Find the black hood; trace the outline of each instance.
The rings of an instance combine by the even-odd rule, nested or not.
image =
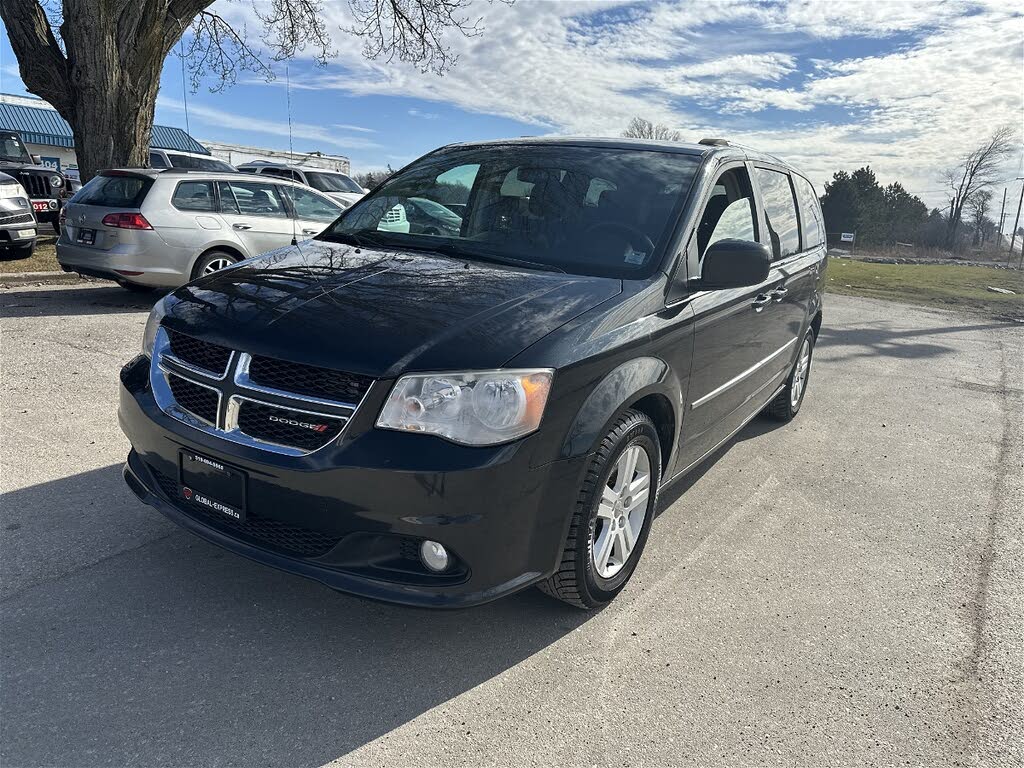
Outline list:
[[[174,293],[164,323],[171,328],[240,350],[387,378],[411,370],[487,369],[499,366],[553,330],[621,291],[619,279],[570,275],[469,261],[418,252],[370,249],[309,240],[299,245],[275,251],[181,288]]]

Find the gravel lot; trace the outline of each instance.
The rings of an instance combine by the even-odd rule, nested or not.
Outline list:
[[[4,766],[169,765],[581,765],[1022,765],[1024,723],[1024,446],[1024,327],[859,298],[830,297],[807,400],[797,421],[781,428],[757,419],[709,465],[667,492],[644,559],[631,585],[611,607],[594,615],[574,612],[532,590],[476,610],[435,613],[370,604],[249,562],[195,539],[136,501],[119,477],[128,446],[116,424],[117,368],[138,349],[148,303],[113,287],[25,287],[2,293],[0,629],[2,633],[0,760]]]

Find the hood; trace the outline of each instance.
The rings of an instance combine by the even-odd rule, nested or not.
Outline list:
[[[364,196],[363,193],[347,192],[325,192],[325,194],[332,198],[346,203],[350,205],[361,199]]]
[[[407,371],[496,368],[558,327],[622,291],[619,279],[571,275],[476,262],[417,252],[369,249],[318,241],[308,241],[255,258],[176,290],[168,302],[165,326],[240,350],[387,379]]]
[[[6,173],[34,172],[43,175],[60,175],[58,171],[41,165],[22,163],[17,161],[0,158],[0,168]]]

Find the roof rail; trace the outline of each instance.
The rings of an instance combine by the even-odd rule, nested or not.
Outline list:
[[[728,140],[720,138],[703,138],[698,142],[700,145],[711,146],[730,146],[730,142]]]

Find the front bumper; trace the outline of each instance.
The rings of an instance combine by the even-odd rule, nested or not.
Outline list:
[[[457,608],[487,602],[535,583],[555,571],[588,456],[531,466],[531,438],[496,448],[466,448],[433,437],[373,429],[377,398],[369,396],[338,442],[307,456],[284,456],[237,444],[194,430],[161,412],[151,395],[143,357],[123,369],[119,415],[121,426],[133,446],[123,475],[136,496],[180,525],[210,541],[259,562],[319,581],[330,587],[364,597],[415,606]],[[178,454],[183,447],[247,472],[248,522],[240,524],[184,500],[178,489]],[[418,543],[426,539],[440,541],[457,560],[448,573],[432,574],[417,561]]]

